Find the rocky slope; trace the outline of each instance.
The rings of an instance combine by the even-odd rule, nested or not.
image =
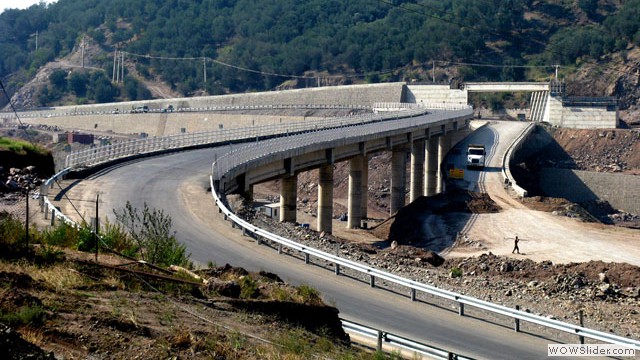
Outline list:
[[[640,317],[638,305],[640,301],[640,268],[633,265],[595,261],[585,263],[555,264],[548,261],[537,263],[528,259],[521,260],[497,256],[488,252],[478,257],[442,259],[433,253],[416,247],[381,242],[371,245],[352,243],[327,234],[318,234],[314,231],[286,223],[277,223],[261,214],[241,211],[250,221],[264,229],[325,251],[418,281],[510,307],[518,306],[526,311],[577,324],[580,311],[583,311],[586,326],[607,332],[611,331],[620,335],[640,339]],[[322,264],[330,269],[333,264]],[[396,289],[402,293],[407,289]]]

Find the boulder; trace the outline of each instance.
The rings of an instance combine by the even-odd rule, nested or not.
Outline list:
[[[428,251],[427,254],[421,256],[421,260],[428,263],[433,266],[436,267],[440,266],[444,263],[445,259],[436,253],[432,251]]]

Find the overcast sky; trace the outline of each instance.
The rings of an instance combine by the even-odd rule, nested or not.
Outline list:
[[[34,4],[38,4],[41,0],[2,0],[3,5],[0,5],[0,11],[3,11],[8,8],[14,8],[25,9]],[[46,0],[43,2],[50,3],[55,2],[55,0]]]

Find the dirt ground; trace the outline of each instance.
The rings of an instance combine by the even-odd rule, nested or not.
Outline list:
[[[276,275],[267,273],[249,273],[243,269],[225,266],[197,271],[207,284],[188,276],[168,275],[147,266],[101,254],[99,265],[86,258],[92,255],[67,250],[64,255],[66,261],[46,266],[28,262],[14,263],[0,260],[0,280],[7,285],[0,288],[0,315],[4,324],[0,324],[0,352],[11,359],[79,359],[94,358],[127,359],[191,358],[262,359],[267,355],[292,353],[284,344],[293,341],[303,341],[300,346],[312,351],[315,343],[328,342],[322,351],[328,356],[334,351],[346,351],[339,346],[329,344],[347,344],[348,339],[341,326],[336,309],[322,304],[316,294],[303,292],[282,282]]]

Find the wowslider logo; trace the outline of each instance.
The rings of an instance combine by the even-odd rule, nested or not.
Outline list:
[[[620,357],[634,357],[636,354],[636,350],[632,347],[623,345],[605,344],[548,344],[548,356],[564,357],[569,356],[592,356],[613,357],[611,356]]]

